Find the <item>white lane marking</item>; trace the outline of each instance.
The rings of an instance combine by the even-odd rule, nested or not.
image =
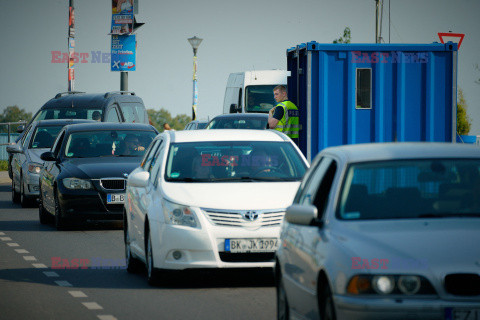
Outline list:
[[[8,246],[13,247],[19,247],[19,244],[17,243],[7,243]]]
[[[71,285],[68,281],[55,281],[55,282],[58,286],[65,287],[72,287],[72,283]]]
[[[33,256],[23,256],[23,258],[27,261],[36,261],[37,259]]]
[[[44,264],[40,263],[33,263],[32,266],[36,268],[44,269],[48,267]]]
[[[6,234],[4,232],[0,232],[0,235],[3,236]]]
[[[20,254],[27,253],[28,253],[30,252],[24,249],[15,249],[16,252]]]
[[[101,320],[117,320],[117,318],[113,317],[115,316],[109,315],[98,315],[97,317]]]
[[[99,310],[104,308],[97,303],[95,302],[84,302],[82,303],[87,309],[92,310]]]
[[[11,241],[13,240],[9,237],[0,237],[0,240],[5,241]]]
[[[78,298],[82,298],[87,297],[87,295],[81,291],[69,291],[69,292],[73,297]]]
[[[55,272],[44,271],[43,273],[48,277],[59,277],[59,275]]]

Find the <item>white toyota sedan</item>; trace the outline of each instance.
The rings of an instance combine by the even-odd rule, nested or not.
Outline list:
[[[292,203],[295,193],[308,166],[306,159],[287,136],[272,130],[199,130],[193,131],[167,131],[160,135],[151,143],[139,168],[135,169],[128,177],[124,216],[124,228],[127,270],[131,272],[136,271],[140,261],[146,264],[149,283],[155,283],[166,270],[180,270],[196,268],[273,268],[274,256],[279,244],[280,227],[287,207]]]

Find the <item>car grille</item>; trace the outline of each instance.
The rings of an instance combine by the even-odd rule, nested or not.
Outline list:
[[[445,277],[445,288],[447,292],[454,295],[465,296],[475,296],[480,295],[480,275],[476,274],[470,274],[467,273],[463,274],[450,274]]]
[[[278,226],[282,223],[285,213],[284,209],[282,210],[240,210],[236,211],[212,209],[202,209],[213,224],[218,226],[237,227],[241,227],[249,229],[253,228],[266,227]],[[247,212],[251,213],[253,212],[259,216],[256,219],[252,220],[245,218]]]
[[[124,190],[125,188],[125,179],[101,179],[100,182],[101,186],[105,189],[112,190]]]
[[[274,260],[275,252],[259,253],[237,253],[223,252],[219,252],[220,259],[225,262],[271,262]]]

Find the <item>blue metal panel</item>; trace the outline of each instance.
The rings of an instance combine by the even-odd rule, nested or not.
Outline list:
[[[291,74],[288,84],[289,98],[299,106],[302,128],[300,135],[300,147],[310,160],[325,147],[344,144],[397,141],[454,141],[456,100],[456,57],[457,45],[452,43],[442,44],[324,44],[310,42],[287,50],[287,66]],[[370,68],[372,72],[371,95],[372,109],[356,109],[356,68]]]

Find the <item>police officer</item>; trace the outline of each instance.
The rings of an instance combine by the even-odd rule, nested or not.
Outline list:
[[[276,107],[272,108],[269,112],[268,124],[270,129],[274,129],[284,133],[292,139],[294,143],[298,145],[300,125],[299,124],[299,111],[296,105],[290,101],[288,101],[287,92],[286,88],[281,85],[274,87],[274,97],[277,103]]]

